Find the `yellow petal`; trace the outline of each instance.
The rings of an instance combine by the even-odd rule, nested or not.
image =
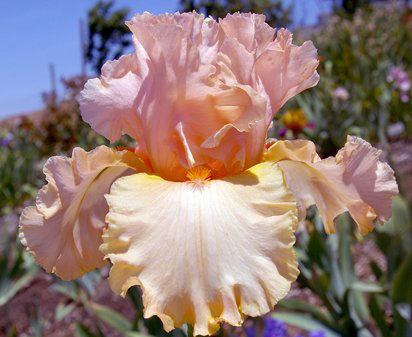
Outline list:
[[[349,136],[345,145],[336,156],[321,160],[317,154],[313,142],[301,140],[293,141],[278,141],[269,148],[265,156],[265,160],[276,162],[284,171],[287,184],[296,197],[302,215],[309,205],[316,205],[323,220],[327,233],[334,233],[334,218],[347,210],[356,222],[361,233],[366,234],[373,229],[373,221],[377,219],[382,222],[390,218],[391,214],[391,198],[399,192],[393,172],[389,165],[379,160],[381,151],[374,148],[367,142],[359,138]]]
[[[20,240],[34,256],[37,262],[47,270],[66,280],[73,279],[104,264],[103,255],[99,252],[98,248],[102,242],[101,235],[105,224],[104,220],[108,211],[108,207],[104,197],[113,181],[124,174],[135,172],[129,168],[142,172],[144,166],[135,155],[127,151],[117,152],[105,146],[101,146],[90,152],[86,152],[80,148],[74,148],[72,158],[57,156],[50,158],[46,163],[43,171],[48,182],[38,193],[35,206],[28,207],[23,210],[20,220]]]
[[[209,335],[217,330],[221,321],[237,326],[243,322],[243,314],[254,316],[265,314],[282,298],[288,293],[291,284],[298,275],[296,258],[292,247],[295,241],[294,232],[297,221],[297,211],[293,196],[286,188],[281,170],[273,163],[261,163],[238,175],[220,180],[170,182],[156,176],[141,173],[121,178],[114,183],[107,198],[110,211],[107,216],[108,228],[104,231],[102,250],[113,264],[110,274],[110,283],[113,290],[124,296],[130,286],[138,285],[142,288],[146,319],[156,314],[162,320],[165,330],[169,331],[185,323],[193,325],[195,335]]]

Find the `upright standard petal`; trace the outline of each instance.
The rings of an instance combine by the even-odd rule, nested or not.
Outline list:
[[[254,316],[266,313],[289,291],[290,283],[295,280],[298,274],[296,258],[292,247],[295,241],[294,232],[297,221],[296,208],[293,196],[286,188],[281,170],[274,163],[261,163],[238,175],[220,180],[209,180],[206,168],[198,167],[187,175],[192,181],[180,182],[169,182],[157,176],[142,173],[118,179],[113,185],[107,198],[110,210],[107,216],[108,227],[103,234],[104,243],[100,249],[113,264],[110,274],[110,283],[113,290],[124,296],[130,286],[137,285],[142,289],[146,318],[158,314],[167,332],[185,323],[193,325],[195,335],[209,335],[217,330],[221,321],[237,326],[242,323],[244,314]]]
[[[376,219],[382,222],[389,219],[391,215],[391,198],[398,193],[398,189],[393,171],[387,164],[379,160],[381,151],[374,148],[367,142],[359,138],[349,136],[345,145],[336,156],[321,160],[317,154],[313,142],[300,140],[294,141],[278,141],[269,148],[265,156],[265,160],[276,162],[284,171],[287,184],[295,195],[303,215],[306,208],[315,203],[323,220],[327,233],[334,233],[334,218],[347,210],[356,222],[361,233],[366,234],[373,229],[373,221]]]
[[[119,139],[123,134],[127,134],[142,143],[142,128],[138,113],[138,109],[141,103],[139,93],[145,86],[143,82],[147,74],[147,67],[143,59],[135,54],[123,55],[119,60],[106,62],[102,69],[101,77],[88,80],[79,96],[79,102],[83,120],[89,124],[94,130],[113,142]]]
[[[284,104],[287,100],[305,90],[316,85],[320,79],[316,69],[319,63],[316,49],[311,41],[306,41],[300,46],[292,45],[292,34],[287,30],[282,28],[277,31],[276,39],[270,43],[264,52],[260,55],[255,64],[255,68],[256,78],[260,89],[259,92],[263,92],[269,99],[268,111],[266,119],[268,126],[274,115]]]
[[[226,36],[215,21],[194,13],[180,13],[155,16],[148,13],[136,16],[127,24],[133,33],[136,49],[147,55],[149,70],[147,81],[150,85],[144,93],[144,99],[140,113],[148,155],[156,173],[168,180],[183,181],[187,170],[197,165],[210,165],[211,169],[219,171],[213,175],[218,176],[241,171],[255,164],[262,157],[261,148],[253,147],[246,148],[244,144],[251,143],[247,138],[260,138],[260,145],[264,142],[266,130],[260,130],[259,136],[254,131],[253,125],[265,118],[266,100],[253,89],[250,77],[253,66],[253,56],[234,38]],[[236,63],[234,57],[230,52],[236,53]]]
[[[90,152],[86,152],[80,148],[74,148],[72,158],[58,156],[50,158],[46,163],[43,170],[48,183],[38,193],[35,206],[28,207],[23,210],[20,220],[20,240],[34,256],[37,262],[43,266],[48,272],[54,273],[65,280],[74,279],[104,264],[103,255],[99,252],[98,248],[102,242],[101,235],[105,224],[104,220],[109,208],[104,198],[114,180],[127,173],[142,172],[145,168],[141,161],[132,153],[128,151],[117,152],[103,145]]]
[[[290,32],[280,29],[274,41],[275,30],[265,23],[263,15],[239,13],[228,15],[218,22],[194,12],[168,14],[156,16],[146,13],[137,15],[125,24],[132,30],[136,52],[104,65],[101,78],[89,80],[80,96],[80,104],[83,118],[95,129],[112,141],[117,140],[125,132],[136,139],[140,155],[148,161],[156,174],[168,180],[184,181],[187,170],[198,165],[209,166],[215,178],[242,172],[260,161],[266,133],[275,112],[292,96],[307,88],[316,84],[318,76],[316,72],[317,61],[315,48],[308,42],[299,47],[292,44]]]
[[[247,51],[256,53],[259,55],[261,51],[265,49],[269,43],[273,41],[276,30],[269,26],[265,21],[265,16],[261,14],[247,13],[239,13],[229,14],[224,18],[219,21],[221,27],[227,37],[232,37],[245,47]]]

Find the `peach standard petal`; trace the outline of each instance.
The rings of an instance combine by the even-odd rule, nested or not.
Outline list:
[[[134,41],[137,49],[144,49],[148,56],[149,68],[154,70],[148,73],[153,90],[146,92],[145,103],[142,108],[141,119],[144,126],[146,144],[149,157],[155,172],[169,180],[184,180],[186,171],[196,165],[209,165],[214,169],[219,168],[215,176],[220,176],[228,172],[244,169],[247,161],[250,167],[260,158],[261,149],[239,153],[246,137],[251,137],[253,125],[264,118],[266,102],[250,85],[238,80],[230,67],[222,61],[226,56],[220,51],[224,34],[217,29],[217,23],[212,20],[204,20],[203,16],[190,13],[159,16],[153,16],[146,13],[134,17],[128,24],[134,35]],[[267,130],[263,130],[259,137],[262,143]],[[211,48],[206,59],[202,58],[202,53]],[[232,138],[223,137],[229,132],[236,135]]]
[[[260,52],[264,50],[269,43],[273,41],[275,33],[275,29],[274,29],[265,23],[265,16],[261,14],[247,13],[239,13],[229,14],[224,18],[219,20],[220,25],[226,36],[234,38],[250,52],[256,52],[259,57]]]
[[[167,332],[185,323],[193,325],[195,335],[210,335],[219,328],[219,323],[226,322],[239,327],[245,315],[257,316],[269,312],[276,303],[288,293],[291,284],[298,275],[296,256],[292,247],[295,241],[294,232],[297,223],[296,206],[292,195],[286,188],[281,170],[274,163],[261,163],[238,175],[218,180],[171,182],[156,176],[142,173],[121,178],[114,183],[107,198],[110,210],[107,216],[108,227],[103,234],[104,244],[100,247],[112,264],[109,281],[113,291],[124,296],[130,286],[139,285],[143,291],[144,315],[147,319],[155,314],[162,320],[164,328]]]
[[[336,156],[321,160],[317,154],[313,142],[300,140],[294,141],[277,141],[266,151],[265,160],[276,162],[283,169],[288,186],[296,196],[302,215],[306,208],[313,204],[317,206],[324,223],[327,233],[334,233],[334,218],[347,210],[356,222],[361,233],[366,234],[374,228],[373,223],[375,219],[383,222],[391,217],[391,198],[399,192],[393,172],[389,165],[379,160],[381,151],[374,148],[367,142],[359,138],[349,136],[345,145]]]
[[[263,92],[268,99],[269,103],[266,122],[269,124],[275,114],[285,103],[289,99],[303,91],[316,85],[320,79],[316,69],[319,63],[316,49],[311,41],[306,41],[300,46],[292,45],[292,34],[287,30],[283,28],[277,31],[276,39],[268,45],[266,49],[255,62],[255,66],[256,79],[260,88],[259,92]]]
[[[103,255],[97,250],[102,241],[101,235],[105,224],[104,219],[108,210],[104,197],[114,180],[128,173],[145,170],[144,165],[132,153],[127,151],[117,152],[103,145],[90,152],[86,152],[80,148],[74,148],[72,158],[58,156],[50,158],[46,163],[43,170],[48,182],[38,193],[35,206],[28,207],[23,210],[20,220],[20,240],[34,256],[37,262],[43,266],[48,272],[54,273],[65,280],[74,279],[104,264]]]
[[[144,144],[144,140],[141,138],[142,132],[142,127],[139,118],[138,109],[141,104],[139,94],[140,91],[144,89],[144,85],[143,81],[147,73],[147,69],[143,60],[138,58],[135,54],[123,55],[119,60],[106,62],[103,67],[101,77],[88,80],[83,90],[79,96],[79,102],[83,120],[91,125],[93,129],[108,139],[113,142],[119,139],[123,134],[127,134]]]
[[[310,42],[298,47],[291,44],[291,34],[285,30],[279,30],[275,39],[275,30],[266,24],[262,15],[237,13],[216,21],[193,12],[169,14],[157,16],[146,13],[137,15],[126,23],[132,32],[136,53],[104,65],[101,78],[90,80],[79,97],[83,117],[94,128],[113,142],[126,132],[137,140],[140,155],[149,160],[156,174],[168,180],[184,181],[187,170],[198,165],[207,166],[213,170],[213,176],[218,177],[238,173],[260,162],[267,130],[275,112],[292,96],[317,83],[316,67],[318,63],[315,49]]]

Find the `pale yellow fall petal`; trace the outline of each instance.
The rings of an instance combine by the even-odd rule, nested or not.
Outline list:
[[[169,182],[157,176],[140,173],[118,179],[113,185],[107,199],[110,211],[107,216],[108,228],[104,231],[101,249],[113,265],[110,274],[110,283],[113,290],[124,296],[130,286],[138,285],[142,288],[146,319],[155,314],[162,320],[165,330],[169,331],[185,323],[193,325],[195,335],[209,335],[217,330],[221,321],[237,326],[243,322],[243,315],[257,316],[268,312],[282,298],[288,293],[291,284],[298,275],[296,258],[292,247],[295,241],[294,232],[297,221],[297,211],[293,196],[286,188],[282,172],[276,164],[266,162],[254,166],[241,174],[219,180],[207,180],[195,179],[192,175],[202,175],[208,169],[193,171],[190,182]]]
[[[34,256],[37,262],[47,270],[66,280],[73,279],[104,264],[103,255],[99,252],[98,248],[102,242],[101,235],[105,224],[104,220],[109,208],[104,198],[114,180],[127,173],[141,172],[145,168],[141,161],[132,153],[127,151],[117,152],[103,145],[90,152],[86,152],[80,148],[74,148],[72,158],[57,156],[50,158],[46,163],[43,170],[48,182],[38,193],[35,206],[28,207],[23,210],[20,220],[20,240]]]
[[[321,160],[316,152],[315,146],[312,142],[303,140],[291,141],[279,141],[274,143],[265,154],[265,160],[276,162],[284,171],[287,184],[296,197],[302,215],[309,205],[316,205],[323,220],[326,232],[334,234],[334,218],[347,210],[356,222],[361,233],[366,234],[374,228],[373,221],[376,219],[382,222],[391,217],[391,198],[398,193],[398,189],[393,171],[387,164],[379,160],[381,151],[374,148],[367,142],[359,138],[349,136],[345,145],[336,156]]]

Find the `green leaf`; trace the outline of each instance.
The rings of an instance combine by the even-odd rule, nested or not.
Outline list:
[[[149,335],[143,334],[139,332],[136,332],[132,331],[130,332],[126,332],[125,335],[127,337],[147,337],[151,335]]]
[[[52,289],[66,296],[75,301],[79,300],[78,299],[78,292],[77,290],[74,282],[70,282],[58,280],[58,283],[51,286]]]
[[[71,303],[67,305],[63,304],[64,303],[59,303],[55,311],[55,318],[58,322],[59,321],[62,319],[67,315],[76,307],[76,303]]]
[[[383,232],[393,236],[398,234],[402,242],[403,249],[407,252],[411,250],[412,246],[412,221],[409,207],[408,202],[404,199],[399,196],[392,199],[392,216],[390,220],[389,220],[381,226],[378,226],[377,229],[379,232]]]
[[[349,291],[348,300],[349,310],[350,316],[355,323],[358,328],[360,329],[366,325],[370,321],[370,312],[363,295],[360,291],[354,290]]]
[[[345,214],[338,217],[337,222],[338,231],[339,235],[339,263],[343,281],[346,287],[349,288],[350,286],[356,279],[353,260],[351,252],[351,240],[352,242],[351,233],[351,225],[348,220],[348,218]]]
[[[119,332],[124,333],[128,332],[132,329],[132,325],[124,316],[105,306],[96,303],[92,303],[88,305],[95,313],[98,317],[100,319],[112,327]]]
[[[100,337],[100,336],[93,333],[85,326],[81,323],[76,323],[75,326],[75,336],[78,337]]]
[[[39,310],[36,307],[29,315],[29,320],[32,331],[34,331],[34,336],[37,337],[42,337],[43,335],[43,331],[42,320],[40,316]]]
[[[409,327],[408,328],[409,322],[403,318],[401,314],[396,309],[396,304],[408,303],[412,303],[412,285],[411,281],[412,269],[412,253],[409,253],[400,266],[397,270],[394,277],[392,285],[392,302],[394,307],[393,314],[394,322],[395,326],[396,336],[399,337],[407,336]]]
[[[359,337],[377,337],[373,335],[372,334],[367,328],[363,327],[358,330],[357,335]]]
[[[325,332],[325,337],[339,337],[342,335],[337,332],[331,329],[330,329],[320,322],[312,318],[302,314],[286,312],[276,312],[272,314],[273,318],[283,321],[288,324],[302,329],[306,331],[321,330]]]
[[[278,303],[278,307],[291,310],[292,311],[296,311],[311,314],[314,318],[319,320],[328,325],[333,325],[333,319],[329,312],[319,307],[304,301],[288,299],[284,299]]]
[[[384,312],[379,303],[377,295],[373,294],[370,297],[369,301],[369,305],[372,316],[376,324],[380,331],[382,336],[388,337],[392,337],[393,335],[389,328],[385,318]]]
[[[329,273],[331,280],[331,292],[338,298],[343,298],[346,290],[339,264],[339,255],[338,257],[339,241],[336,235],[329,235],[326,240],[326,244],[328,253],[329,267]]]
[[[355,281],[355,282],[351,284],[350,288],[353,290],[357,290],[363,292],[371,293],[375,293],[384,292],[385,290],[382,286],[376,283],[368,282]]]
[[[314,120],[315,118],[312,110],[309,103],[305,100],[303,96],[299,95],[298,94],[295,98],[297,102],[300,107],[304,112],[309,120]]]
[[[301,287],[308,288],[320,298],[325,306],[329,312],[334,318],[334,319],[338,319],[341,312],[341,309],[335,298],[323,288],[319,286],[319,284],[315,276],[314,278],[312,274],[303,264],[299,264],[299,268],[301,272],[298,277],[297,281]]]
[[[398,303],[395,307],[398,313],[406,320],[411,320],[411,304],[405,303]]]
[[[314,230],[311,234],[309,240],[307,248],[307,253],[310,258],[311,261],[316,263],[323,269],[325,269],[325,263],[327,263],[327,253],[325,245],[325,240],[323,239],[318,231]]]
[[[375,261],[371,260],[369,263],[371,269],[373,273],[377,280],[380,280],[383,274],[383,273],[380,267]]]
[[[95,272],[89,272],[79,279],[76,281],[83,287],[81,288],[86,290],[88,294],[93,295],[95,294],[95,283],[99,282],[101,280],[101,276],[99,272],[97,271],[93,271]]]
[[[36,267],[29,269],[22,277],[21,277],[16,280],[8,280],[6,286],[1,287],[0,290],[0,307],[5,304],[20,290],[25,287],[31,282],[35,275],[37,271]]]

